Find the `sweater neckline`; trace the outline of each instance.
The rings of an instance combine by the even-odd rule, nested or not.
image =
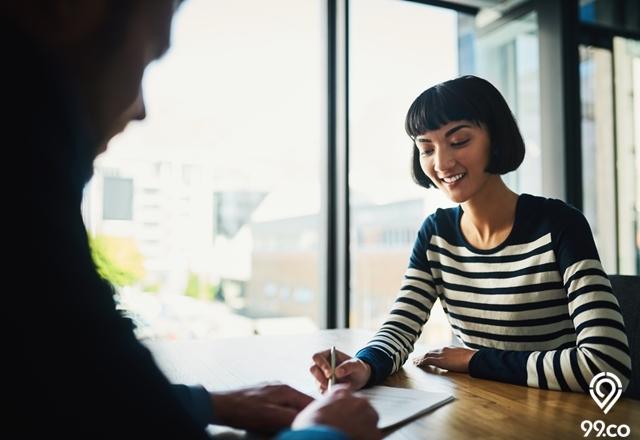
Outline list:
[[[496,246],[490,249],[481,249],[474,246],[468,242],[461,229],[461,220],[463,212],[462,206],[458,205],[456,213],[456,231],[460,238],[465,248],[477,254],[483,254],[487,255],[496,253],[503,249],[511,243],[513,238],[516,234],[516,231],[520,222],[522,206],[522,201],[525,195],[526,194],[520,194],[517,199],[513,226],[510,232],[503,242]]]

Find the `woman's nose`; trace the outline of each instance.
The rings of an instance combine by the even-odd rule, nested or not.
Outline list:
[[[448,170],[452,168],[455,164],[455,160],[453,156],[450,151],[446,148],[437,149],[435,155],[434,167],[437,172],[443,172]]]

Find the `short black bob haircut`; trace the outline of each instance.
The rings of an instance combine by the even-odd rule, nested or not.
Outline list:
[[[452,121],[467,120],[479,126],[483,123],[487,128],[490,141],[490,158],[486,171],[492,174],[505,174],[518,168],[524,159],[525,151],[524,142],[513,115],[500,92],[489,82],[476,76],[468,75],[440,83],[428,89],[418,96],[409,108],[405,122],[405,131],[413,139],[412,178],[418,185],[428,188],[437,186],[425,175],[420,165],[419,151],[415,143],[415,138],[428,131],[435,130]]]

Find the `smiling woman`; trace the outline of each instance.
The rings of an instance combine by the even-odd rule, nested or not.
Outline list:
[[[420,336],[434,304],[439,299],[454,332],[466,346],[431,351],[415,362],[420,366],[434,366],[453,371],[466,372],[476,377],[548,389],[586,391],[591,378],[603,371],[615,374],[626,388],[632,372],[627,338],[619,306],[600,262],[589,226],[582,214],[562,201],[512,192],[503,181],[501,175],[516,169],[524,158],[524,144],[515,120],[500,93],[488,81],[472,76],[465,76],[436,85],[420,95],[411,106],[406,118],[406,130],[413,141],[413,177],[420,186],[438,188],[460,206],[438,210],[425,220],[419,232],[399,294],[385,322],[370,342],[352,358],[340,352],[341,363],[336,371],[339,381],[349,382],[356,388],[379,383],[402,367]],[[315,364],[311,370],[322,387],[326,382],[322,368],[327,365],[322,351],[314,355]]]
[[[495,174],[505,174],[518,168],[524,159],[525,151],[524,142],[514,118],[505,100],[495,87],[486,80],[473,76],[467,76],[439,84],[423,92],[412,104],[408,112],[405,123],[405,130],[414,141],[417,147],[430,140],[426,133],[443,134],[446,139],[458,130],[464,128],[470,131],[460,133],[450,141],[453,147],[462,146],[473,137],[483,137],[483,147],[490,147],[490,159],[485,165],[486,171]],[[434,186],[434,182],[424,172],[420,160],[423,149],[413,149],[413,176],[416,183],[427,188]]]
[[[485,173],[488,163],[490,145],[487,130],[482,126],[466,121],[456,121],[446,124],[440,129],[429,131],[414,138],[419,158],[420,171],[424,173],[433,184],[445,192],[452,201],[461,202],[469,198],[468,191],[473,188],[480,188],[493,176]]]

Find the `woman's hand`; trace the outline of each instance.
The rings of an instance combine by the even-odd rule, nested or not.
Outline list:
[[[336,369],[335,374],[337,383],[347,384],[351,390],[357,390],[365,386],[371,375],[371,366],[358,358],[354,358],[342,352],[336,350]],[[331,378],[330,349],[315,353],[312,357],[313,363],[309,370],[316,380],[322,394],[327,390],[330,376]]]
[[[459,347],[445,347],[441,349],[428,352],[422,357],[414,360],[414,364],[419,367],[433,366],[451,371],[467,373],[469,362],[477,350],[470,349]]]

